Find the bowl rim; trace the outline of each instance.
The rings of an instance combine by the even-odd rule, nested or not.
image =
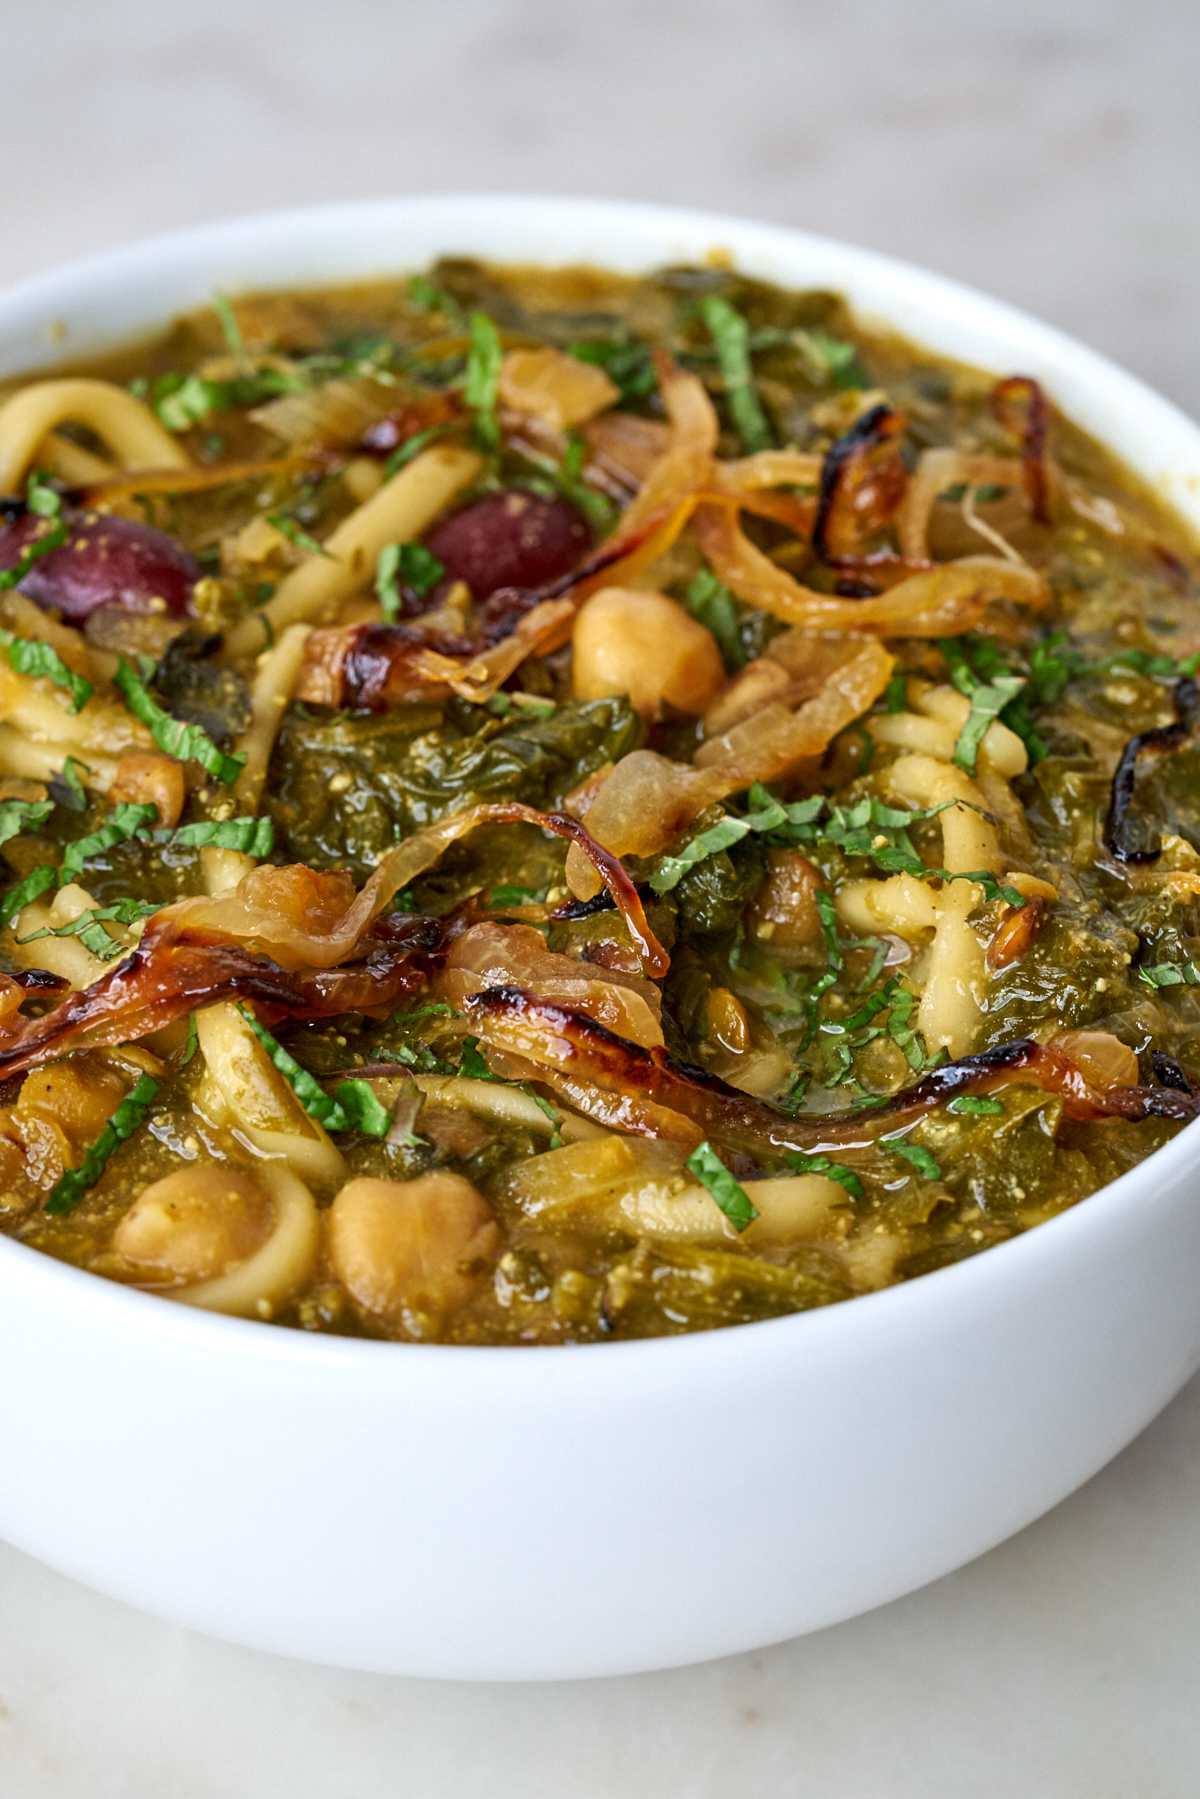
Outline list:
[[[526,1353],[535,1346],[405,1343],[292,1329],[263,1329],[263,1321],[207,1312],[91,1273],[0,1233],[0,1291],[12,1279],[62,1304],[83,1327],[110,1326],[140,1334],[144,1319],[184,1351],[216,1348],[313,1373],[316,1369],[427,1375],[432,1364],[443,1378],[455,1370],[467,1390],[476,1382],[577,1382],[587,1370],[595,1382],[607,1361],[653,1358],[655,1374],[668,1378],[685,1358],[698,1374],[730,1373],[730,1333],[744,1346],[735,1378],[746,1379],[746,1355],[787,1349],[789,1334],[804,1331],[804,1350],[827,1359],[850,1328],[862,1336],[905,1323],[914,1310],[941,1302],[972,1308],[1001,1282],[1019,1285],[1022,1270],[1045,1263],[1070,1266],[1077,1238],[1120,1233],[1133,1206],[1149,1210],[1155,1195],[1182,1174],[1200,1144],[1199,1118],[1131,1169],[1055,1216],[999,1244],[914,1279],[808,1311],[679,1335],[555,1345],[551,1357]],[[638,247],[675,234],[732,249],[736,266],[773,278],[761,265],[799,254],[830,270],[835,290],[853,273],[878,286],[892,282],[950,322],[965,315],[999,338],[1010,331],[1028,343],[1038,361],[1067,365],[1085,388],[1099,384],[1191,456],[1200,472],[1200,428],[1172,403],[1115,362],[1023,310],[919,265],[792,226],[698,209],[594,197],[449,192],[345,201],[237,215],[124,243],[60,264],[0,290],[0,343],[15,321],[51,328],[68,292],[79,298],[97,286],[129,290],[139,274],[183,257],[212,256],[216,264],[246,246],[293,232],[320,236],[323,227],[414,221],[470,236],[482,212],[502,221],[582,220],[627,236],[634,267],[655,266],[635,254]],[[92,351],[47,340],[49,366]],[[887,310],[852,302],[860,316],[888,323]],[[384,257],[379,277],[405,272],[406,263]],[[118,334],[103,338],[98,347],[122,342]],[[280,288],[296,284],[281,270]],[[619,266],[609,251],[601,266]]]

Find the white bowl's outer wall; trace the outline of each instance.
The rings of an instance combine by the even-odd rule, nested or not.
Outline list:
[[[1200,1182],[1194,1126],[1140,1168],[1053,1223],[951,1270],[825,1311],[691,1338],[546,1351],[449,1349],[314,1338],[192,1312],[84,1275],[0,1238],[0,1534],[69,1574],[160,1615],[261,1648],[350,1667],[447,1677],[546,1678],[628,1672],[754,1647],[858,1613],[957,1567],[1055,1504],[1119,1450],[1200,1366]],[[1110,364],[1007,308],[892,261],[778,228],[620,203],[481,198],[379,201],[204,228],[79,264],[0,296],[0,368],[10,371],[117,343],[212,292],[347,279],[415,266],[441,252],[645,268],[727,247],[745,270],[791,285],[824,285],[946,354],[1044,378],[1056,401],[1200,521],[1200,434],[1178,412]]]

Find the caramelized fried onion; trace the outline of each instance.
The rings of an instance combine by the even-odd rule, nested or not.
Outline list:
[[[1172,692],[1176,716],[1174,723],[1137,734],[1126,743],[1114,773],[1104,831],[1104,843],[1117,861],[1128,865],[1144,864],[1156,860],[1162,853],[1161,839],[1156,832],[1151,841],[1146,842],[1132,813],[1138,760],[1143,755],[1170,752],[1183,746],[1195,731],[1200,718],[1200,688],[1194,679],[1186,678],[1175,682]]]
[[[844,1153],[868,1148],[886,1126],[934,1109],[959,1093],[985,1091],[1017,1076],[1063,1098],[1070,1116],[1084,1120],[1108,1117],[1189,1119],[1200,1115],[1200,1094],[1184,1094],[1172,1087],[1091,1087],[1079,1067],[1060,1051],[1025,1038],[942,1066],[867,1112],[846,1110],[834,1115],[793,1118],[734,1089],[706,1072],[675,1061],[663,1047],[644,1048],[618,1037],[593,1020],[513,987],[499,987],[468,998],[464,1008],[488,1046],[519,1063],[527,1075],[549,1086],[586,1115],[618,1128],[650,1135],[708,1138],[759,1160],[790,1149],[803,1152],[836,1147]]]
[[[1000,424],[1021,440],[1024,485],[1033,517],[1041,524],[1050,523],[1047,447],[1049,408],[1044,391],[1036,380],[1028,376],[1015,375],[997,382],[991,396],[992,409]],[[1023,401],[1023,417],[1018,414]]]
[[[183,900],[159,913],[146,934],[165,920],[171,928],[252,944],[289,968],[333,968],[358,952],[362,940],[399,891],[435,864],[449,846],[483,825],[528,824],[566,840],[587,859],[619,908],[649,974],[660,979],[668,970],[670,960],[646,920],[641,899],[617,857],[599,844],[577,820],[555,813],[545,813],[516,801],[478,804],[441,820],[389,849],[357,896],[347,875],[315,872],[301,865],[284,868],[264,866],[252,870],[229,896]]]
[[[650,980],[548,950],[541,933],[530,925],[484,922],[470,927],[453,943],[438,990],[459,1010],[470,996],[495,987],[535,988],[542,998],[589,1017],[621,1036],[645,1048],[662,1044],[661,992]]]
[[[908,478],[899,443],[905,427],[904,417],[884,401],[867,410],[827,451],[821,467],[818,501],[812,531],[812,546],[822,560],[839,566],[842,558],[854,558],[893,517],[904,496]]]
[[[693,767],[645,749],[628,753],[604,780],[584,814],[591,835],[616,855],[650,856],[665,850],[707,807],[756,783],[776,780],[811,758],[819,757],[839,733],[863,714],[884,690],[895,662],[889,653],[875,641],[861,640],[846,645],[839,665],[827,667],[821,691],[793,712],[781,702],[766,704],[754,715],[701,745]],[[577,898],[588,899],[596,890],[595,875],[573,848],[567,859],[567,878]]]
[[[426,985],[439,966],[446,929],[438,920],[408,917],[380,921],[362,946],[362,958],[346,968],[289,969],[235,941],[223,940],[179,923],[180,908],[169,908],[151,920],[137,949],[88,987],[72,995],[38,1019],[11,1014],[0,1019],[0,1078],[10,1078],[69,1051],[131,1042],[218,1001],[237,996],[254,1001],[269,1018],[316,1019],[358,1012],[385,1014]]]
[[[789,623],[814,630],[914,637],[951,636],[980,626],[992,601],[1007,601],[1034,607],[1043,606],[1048,598],[1044,579],[1031,568],[991,556],[967,557],[909,575],[880,597],[857,600],[838,599],[803,586],[751,542],[739,526],[732,508],[703,504],[696,513],[692,530],[720,579],[744,602]]]
[[[636,574],[647,562],[664,553],[686,524],[691,502],[669,515],[660,515],[609,540],[567,575],[539,589],[500,589],[478,609],[472,638],[454,638],[425,632],[415,623],[367,624],[316,630],[309,637],[296,695],[312,704],[380,710],[404,700],[416,689],[447,688],[474,704],[484,703],[525,660],[560,646],[567,639],[579,603],[601,583]]]

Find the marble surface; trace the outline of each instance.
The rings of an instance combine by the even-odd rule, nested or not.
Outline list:
[[[1175,0],[1061,0],[988,9],[941,0],[820,7],[781,0],[616,0],[584,10],[542,0],[459,0],[458,6],[266,0],[251,8],[185,9],[169,1],[0,3],[8,72],[0,133],[10,184],[0,281],[109,242],[235,211],[352,195],[451,188],[586,191],[706,204],[802,224],[913,257],[1024,304],[1129,364],[1193,410],[1200,409],[1200,212],[1191,199],[1200,141],[1194,86],[1200,15]],[[1194,1700],[1200,1627],[1200,1386],[1195,1385],[1114,1465],[1056,1513],[974,1566],[869,1618],[754,1656],[672,1674],[553,1688],[459,1687],[342,1675],[241,1652],[147,1620],[0,1551],[0,1791],[9,1799],[369,1798],[386,1793],[554,1795],[554,1799],[707,1799],[751,1793],[893,1799],[1183,1799],[1200,1791],[1200,1725]]]

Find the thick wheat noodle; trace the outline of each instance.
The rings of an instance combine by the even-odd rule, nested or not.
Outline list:
[[[198,1046],[205,1063],[206,1078],[212,1088],[205,1108],[245,1137],[258,1152],[282,1159],[300,1177],[332,1186],[345,1176],[344,1159],[320,1123],[307,1112],[284,1077],[275,1069],[265,1049],[235,1002],[225,1000],[201,1010],[196,1016]]]
[[[970,713],[970,702],[954,688],[943,685],[925,690],[914,699],[915,712],[882,715],[870,721],[868,727],[875,741],[900,749],[929,755],[948,761],[952,759],[959,734]],[[1029,762],[1023,741],[999,720],[992,720],[979,744],[978,768],[1010,780],[1023,773]]]
[[[34,741],[22,730],[8,723],[0,723],[0,777],[48,782],[61,772],[65,752],[61,745]],[[88,785],[103,793],[110,787],[115,773],[116,763],[113,757],[91,750],[80,752],[80,759],[86,763]]]
[[[977,885],[967,881],[946,882],[938,898],[936,923],[927,961],[918,1018],[922,1034],[930,1050],[946,1047],[953,1057],[970,1052],[979,1023],[981,997],[987,979],[983,948],[968,920],[981,895]],[[943,840],[943,864],[951,873],[999,870],[1000,848],[995,827],[980,813],[984,797],[975,783],[959,768],[925,755],[902,756],[888,772],[888,785],[900,800],[923,807],[946,806],[939,818]]]
[[[233,798],[239,814],[257,813],[273,748],[296,682],[311,627],[306,625],[289,626],[275,645],[260,658],[250,695],[250,721],[235,748],[247,758],[233,790]],[[254,866],[252,858],[237,850],[208,847],[200,852],[206,893],[219,898],[232,892],[242,877]]]
[[[244,617],[226,638],[229,651],[234,657],[250,655],[262,647],[264,627],[277,635],[292,623],[318,620],[371,581],[379,555],[386,545],[411,541],[425,531],[478,475],[483,463],[474,452],[454,446],[434,445],[425,450],[338,525],[323,545],[324,554],[310,556],[281,582],[273,597],[262,608]]]
[[[56,431],[48,434],[38,453],[38,461],[45,471],[73,487],[89,486],[115,479],[117,472],[112,463]]]
[[[66,423],[78,423],[93,432],[126,468],[186,468],[190,460],[184,450],[144,403],[113,383],[92,378],[76,377],[35,381],[0,405],[0,493],[15,494],[34,465],[47,436]]]

